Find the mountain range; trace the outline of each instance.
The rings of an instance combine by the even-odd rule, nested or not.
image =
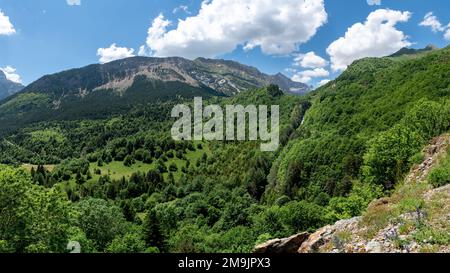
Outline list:
[[[0,103],[0,120],[7,123],[19,116],[24,123],[49,119],[71,119],[91,117],[105,117],[112,113],[125,112],[135,105],[141,103],[171,100],[175,98],[191,98],[195,96],[209,97],[214,96],[232,96],[249,89],[275,84],[287,93],[302,94],[306,93],[310,90],[308,86],[302,83],[294,82],[282,74],[270,75],[264,74],[255,68],[232,61],[200,58],[192,60],[176,57],[164,58],[133,57],[104,64],[96,64],[45,76],[25,87],[21,92],[9,97]]]
[[[18,92],[25,87],[20,84],[9,80],[8,80],[6,76],[3,71],[0,70],[0,100],[1,100]]]

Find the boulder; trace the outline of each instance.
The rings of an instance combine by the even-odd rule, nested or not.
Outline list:
[[[298,250],[298,253],[312,253],[319,252],[320,248],[331,241],[335,235],[336,232],[339,231],[347,230],[349,231],[356,230],[359,223],[362,217],[356,217],[350,219],[342,220],[337,222],[333,225],[326,226],[318,230],[310,236],[301,246]],[[342,251],[342,249],[337,249],[337,251]],[[339,247],[343,249],[343,245]]]
[[[297,251],[299,253],[312,253],[317,252],[319,248],[331,239],[331,235],[334,231],[334,228],[331,226],[327,226],[325,227],[320,229],[314,233],[301,245]]]
[[[254,248],[254,253],[261,254],[288,254],[297,253],[297,251],[300,247],[309,237],[309,233],[303,232],[288,238],[271,240],[265,243],[259,245]]]

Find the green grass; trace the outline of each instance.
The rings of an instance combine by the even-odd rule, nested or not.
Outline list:
[[[97,163],[90,163],[90,170],[93,177],[91,180],[97,181],[100,175],[94,174],[94,170],[99,169],[101,170],[101,175],[108,175],[114,180],[118,180],[123,177],[130,178],[133,173],[140,172],[147,172],[155,167],[154,163],[150,164],[146,164],[138,161],[133,165],[129,167],[125,166],[122,161],[114,161],[101,167],[98,166]]]
[[[88,181],[90,183],[98,181],[101,176],[94,173],[96,169],[101,169],[101,175],[109,175],[112,180],[118,180],[124,177],[129,179],[133,173],[140,172],[146,172],[157,167],[157,162],[155,159],[152,164],[147,164],[140,161],[136,161],[136,163],[129,167],[125,166],[122,161],[114,161],[108,164],[106,164],[100,167],[95,163],[90,163],[90,171],[92,175],[92,179]],[[211,154],[211,149],[207,143],[203,143],[199,142],[199,143],[195,143],[195,147],[197,144],[202,143],[203,149],[197,149],[194,151],[188,151],[185,155],[185,159],[173,158],[169,158],[165,165],[168,169],[174,162],[177,167],[178,171],[174,173],[174,178],[179,178],[181,175],[181,168],[186,165],[187,160],[189,160],[192,166],[195,165],[196,161],[202,158],[202,157],[205,152],[209,157]],[[168,172],[164,174],[165,180],[168,176]]]
[[[34,168],[36,170],[38,167],[38,165],[26,164],[22,164],[22,166],[21,167],[26,170],[26,171],[31,172],[31,169]],[[56,165],[43,165],[44,168],[49,171],[53,171],[53,169],[54,169]]]
[[[141,172],[146,173],[151,170],[157,168],[157,160],[154,160],[150,165],[137,160],[133,165],[128,167],[123,164],[123,161],[114,161],[99,167],[97,163],[90,163],[90,171],[92,178],[86,181],[85,184],[89,187],[97,183],[100,177],[107,174],[113,180],[119,180],[123,178],[129,179],[133,173]],[[194,147],[197,147],[197,144],[201,143],[203,147],[202,149],[197,149],[194,151],[188,151],[185,155],[186,159],[170,158],[168,160],[165,164],[168,170],[171,164],[175,163],[179,171],[173,173],[175,178],[179,178],[182,174],[181,168],[186,165],[187,160],[191,161],[191,166],[195,166],[196,161],[202,158],[203,154],[205,153],[209,156],[212,154],[211,149],[208,143],[200,142],[196,142]],[[76,187],[75,175],[72,175],[72,178],[59,186],[64,187],[75,189]],[[21,166],[26,170],[30,171],[32,167],[37,168],[35,165],[25,164]],[[50,171],[54,169],[55,165],[45,165],[44,167]],[[96,169],[101,169],[101,175],[95,174]],[[164,179],[168,179],[169,173],[163,173]]]

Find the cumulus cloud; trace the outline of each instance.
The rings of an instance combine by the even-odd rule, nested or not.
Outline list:
[[[71,6],[80,6],[81,4],[81,0],[66,0],[67,4]]]
[[[286,0],[282,1],[270,0],[211,0],[203,2],[198,14],[177,22],[170,31],[168,27],[172,24],[162,14],[155,18],[148,32],[146,46],[154,56],[178,56],[193,58],[201,56],[206,57],[214,57],[226,53],[231,52],[240,45],[249,50],[259,46],[264,54],[287,54],[296,51],[299,45],[306,42],[315,35],[319,27],[326,23],[327,17],[323,0]]]
[[[431,28],[434,33],[441,32],[445,30],[444,26],[441,23],[436,16],[433,15],[433,12],[428,12],[425,16],[423,21],[419,24],[420,26],[429,27]]]
[[[0,69],[5,75],[7,79],[13,82],[18,83],[22,83],[22,80],[20,76],[16,73],[16,69],[10,66],[6,66],[6,67]]]
[[[16,33],[16,31],[13,25],[10,21],[9,17],[7,16],[0,10],[0,35],[11,35],[15,33]]]
[[[365,23],[356,23],[348,29],[344,36],[335,41],[327,48],[327,52],[330,56],[331,60],[331,64],[333,71],[339,71],[344,69],[355,60],[366,57],[379,57],[388,55],[393,53],[404,47],[410,46],[412,44],[408,41],[408,37],[402,32],[395,28],[396,24],[400,22],[406,22],[411,18],[411,13],[407,11],[404,12],[386,9],[379,9],[369,14]]]
[[[305,84],[310,83],[313,78],[318,78],[327,77],[330,75],[329,71],[326,70],[322,68],[318,68],[311,70],[307,70],[296,73],[292,78],[293,81],[305,83]]]
[[[381,0],[367,0],[367,4],[372,6],[375,5],[381,5]]]
[[[300,54],[295,57],[294,60],[294,65],[303,67],[304,68],[322,68],[327,66],[328,62],[324,59],[322,57],[318,56],[313,52],[309,52],[305,54]]]
[[[99,48],[96,55],[100,57],[99,62],[103,64],[106,63],[120,59],[136,56],[134,54],[134,49],[130,48],[122,47],[117,47],[115,43],[114,43],[108,48]]]

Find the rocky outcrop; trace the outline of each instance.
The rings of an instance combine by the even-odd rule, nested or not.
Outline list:
[[[263,254],[263,253],[268,254],[273,253],[271,254],[278,253],[296,253],[297,251],[304,241],[308,239],[309,233],[304,232],[293,236],[288,238],[271,240],[265,243],[259,245],[254,248],[254,253]]]
[[[335,235],[338,231],[345,230],[351,230],[356,228],[360,220],[360,216],[352,219],[342,220],[333,225],[326,226],[320,229],[311,235],[309,237],[300,247],[298,250],[298,253],[312,253],[319,252],[321,247],[330,242],[334,242],[337,247],[333,252],[342,252],[342,249],[340,249],[342,245],[338,240],[338,239]]]
[[[450,145],[450,138],[447,134],[436,138],[432,140],[431,144],[424,149],[423,152],[425,160],[419,165],[414,166],[410,173],[407,177],[405,181],[407,183],[420,182],[424,180],[428,175],[431,170],[435,165],[438,160]]]

